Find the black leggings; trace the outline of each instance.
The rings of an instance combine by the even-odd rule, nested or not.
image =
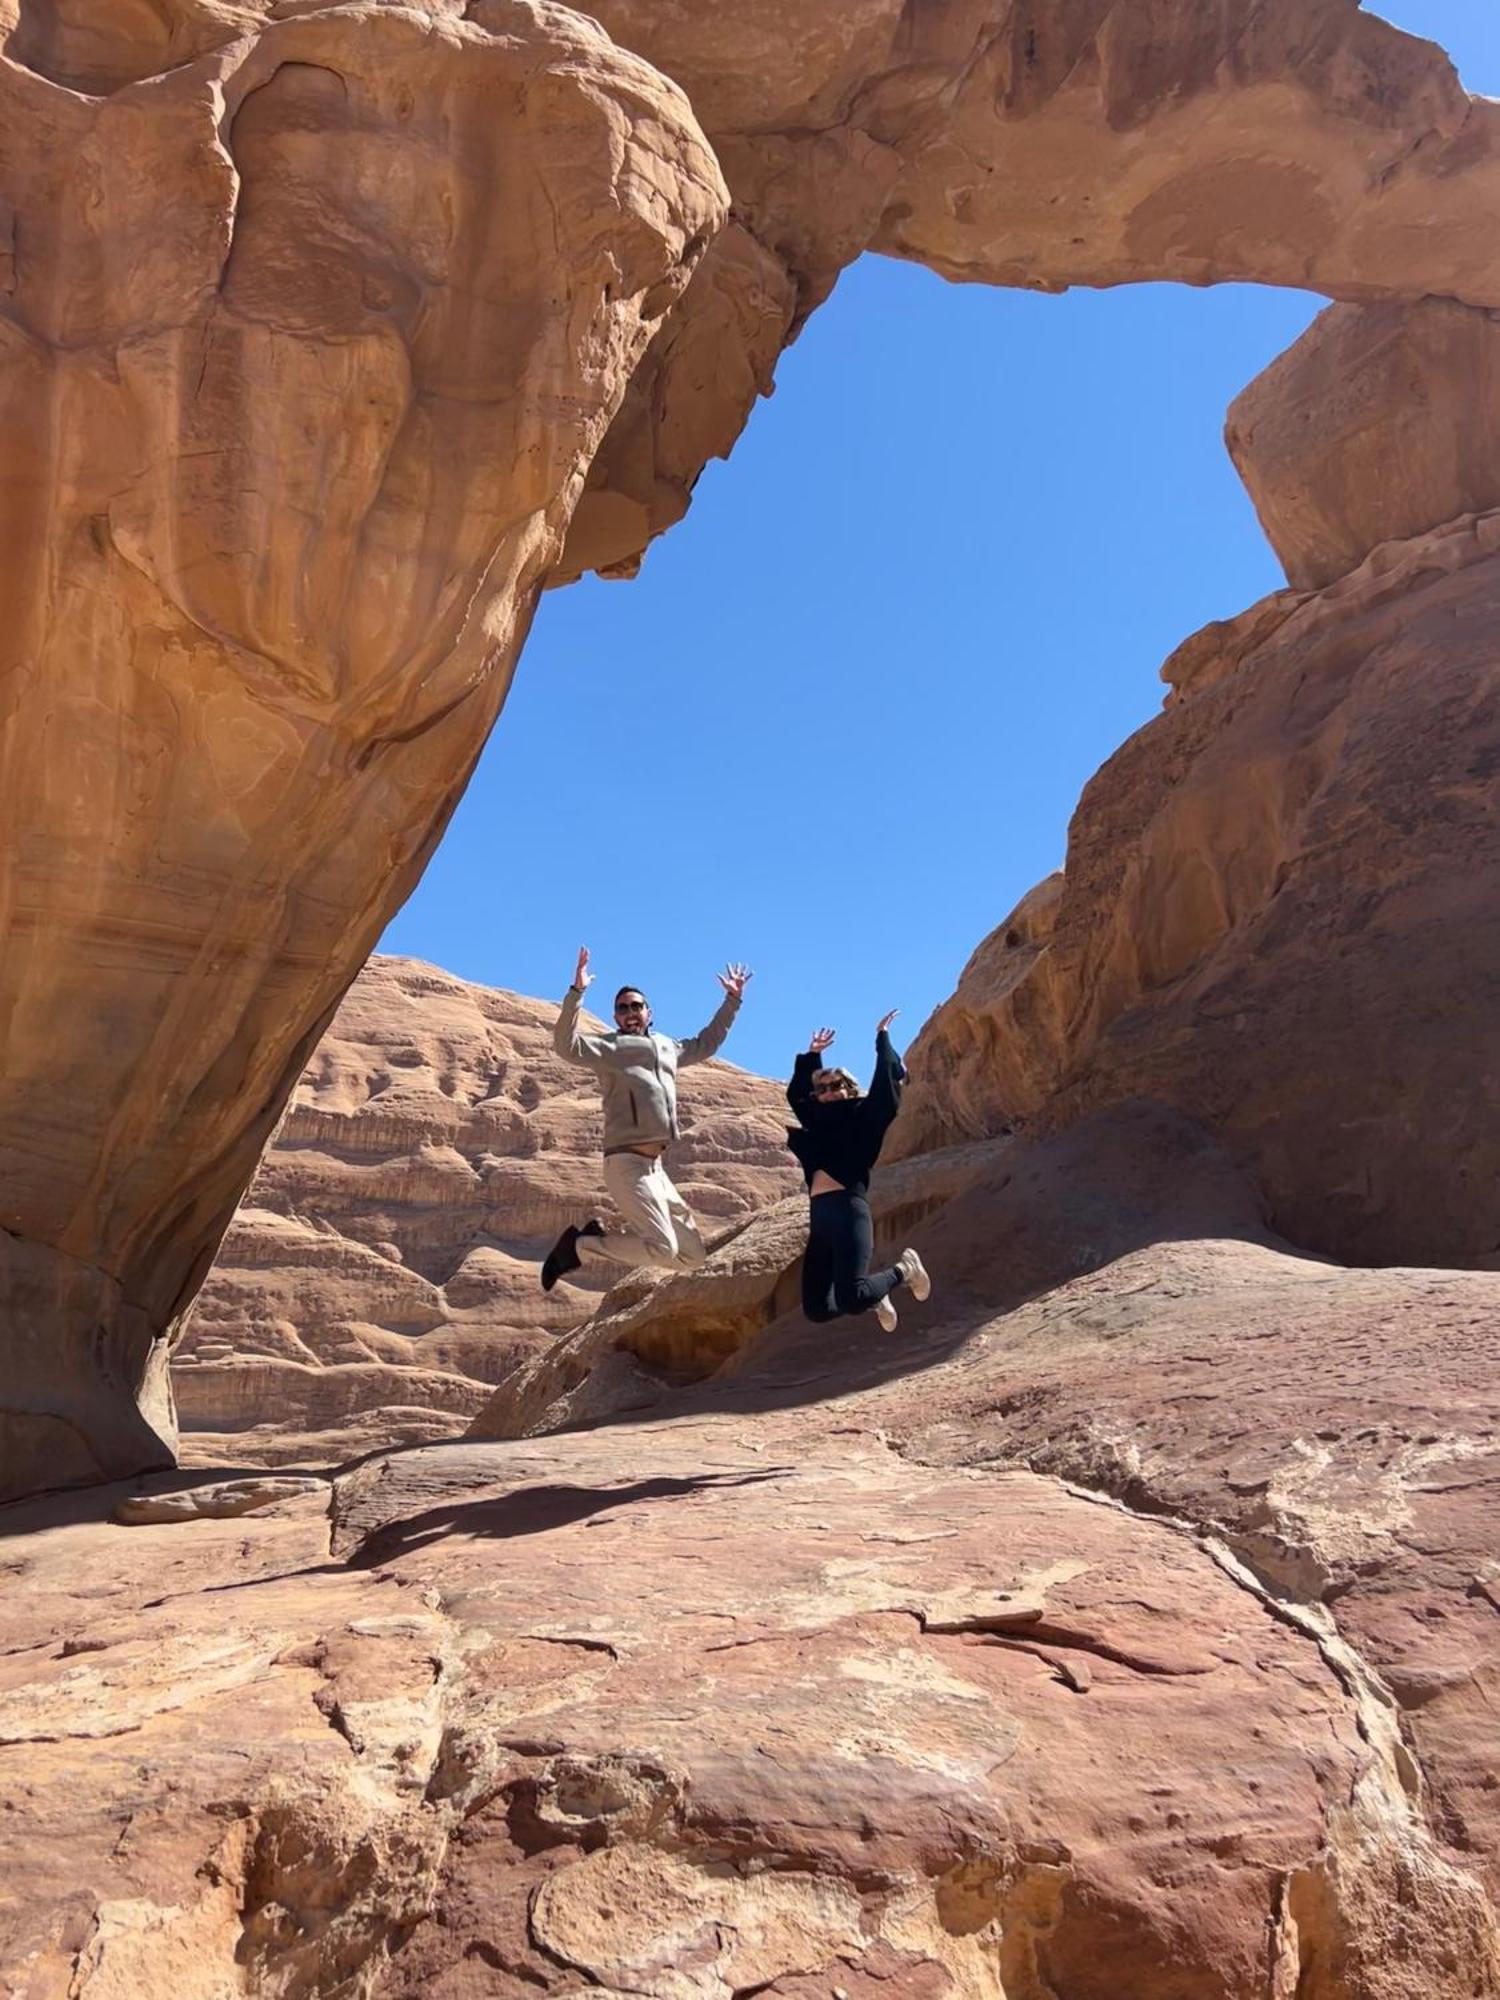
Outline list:
[[[869,1275],[873,1248],[873,1224],[866,1198],[843,1191],[819,1194],[810,1200],[810,1233],[803,1268],[802,1293],[804,1314],[815,1324],[869,1311],[903,1280],[894,1267]]]

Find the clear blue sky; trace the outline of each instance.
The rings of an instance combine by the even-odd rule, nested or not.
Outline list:
[[[507,707],[441,849],[381,944],[488,984],[559,997],[586,941],[606,993],[626,980],[643,984],[668,1032],[692,1033],[716,1004],[716,967],[742,956],[757,972],[726,1057],[777,1074],[819,1023],[838,1025],[843,1059],[861,1064],[879,1013],[899,1005],[898,1038],[909,1039],[952,989],[969,952],[1031,885],[1063,861],[1068,820],[1086,778],[1161,703],[1160,662],[1204,622],[1239,611],[1283,581],[1220,441],[1231,398],[1306,326],[1324,301],[1294,292],[1154,286],[1049,297],[948,284],[918,268],[866,256],[780,361],[775,397],[759,405],[731,459],[706,469],[687,519],[654,545],[634,583],[586,581],[544,600]],[[1495,0],[1387,0],[1375,11],[1446,46],[1470,89],[1500,95],[1500,7]]]

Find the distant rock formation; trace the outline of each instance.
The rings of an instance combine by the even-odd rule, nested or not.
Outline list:
[[[600,1181],[598,1093],[589,1077],[558,1060],[549,1043],[558,1004],[474,985],[415,960],[375,956],[359,975],[318,1046],[206,1283],[173,1364],[175,1393],[190,1459],[282,1463],[308,1455],[325,1462],[385,1443],[458,1431],[487,1400],[491,1385],[588,1315],[598,1287],[565,1282],[548,1296],[538,1288],[539,1261],[565,1222],[609,1209]],[[786,1147],[783,1088],[717,1059],[685,1073],[680,1098],[684,1138],[671,1152],[674,1175],[700,1215],[721,1234],[787,1194],[799,1181]]]

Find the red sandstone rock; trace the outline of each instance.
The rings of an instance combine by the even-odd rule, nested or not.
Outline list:
[[[0,1982],[31,2000],[311,1993],[1034,1996],[1087,2000],[1470,2000],[1496,1991],[1500,1275],[1338,1268],[1270,1233],[1256,1191],[1200,1130],[1120,1100],[1143,1089],[1214,1124],[1301,1242],[1365,1257],[1493,1258],[1493,520],[1380,552],[1331,591],[1281,593],[1178,653],[1168,714],[1111,760],[1081,808],[1067,870],[984,945],[921,1047],[904,1143],[979,1140],[882,1168],[882,1243],[915,1233],[939,1286],[887,1339],[866,1321],[810,1332],[793,1312],[802,1203],[770,1209],[691,1278],[630,1280],[583,1329],[501,1386],[480,1428],[605,1427],[382,1456],[333,1481],[171,1476],[0,1516],[7,1635],[0,1661]],[[1243,276],[1316,283],[1353,300],[1440,295],[1495,307],[1496,109],[1467,100],[1439,56],[1340,0],[1151,8],[1012,5],[697,8],[603,0],[607,26],[689,84],[733,184],[736,224],[707,249],[725,194],[682,97],[563,8],[336,5],[272,21],[256,0],[46,10],[2,1],[10,477],[19,731],[6,738],[13,856],[7,1188],[5,1477],[17,1484],[147,1462],[168,1430],[163,1343],[320,1021],[443,820],[501,696],[536,591],[557,566],[627,569],[737,430],[782,341],[866,243],[1002,283]],[[246,1237],[233,1308],[263,1332],[226,1414],[305,1376],[304,1420],[391,1431],[368,1394],[398,1375],[423,1427],[450,1424],[474,1386],[408,1350],[505,1294],[504,1262],[435,1281],[418,1217],[471,1190],[474,1104],[433,1071],[425,1133],[340,1243],[272,1206]],[[1478,491],[1441,423],[1411,449],[1411,492],[1351,494],[1360,458],[1332,408],[1327,482],[1283,532],[1311,580]],[[1401,431],[1368,318],[1333,328],[1369,365],[1350,396],[1387,440]],[[362,1300],[321,1350],[274,1303],[303,1288]],[[318,1079],[379,1147],[360,1057]],[[1251,455],[1279,492],[1306,462],[1271,427]],[[615,412],[567,550],[569,512]]]
[[[598,1092],[590,1079],[556,1059],[549,1043],[557,1004],[476,986],[416,961],[375,957],[358,977],[313,1056],[174,1354],[174,1388],[191,1460],[287,1463],[301,1455],[320,1460],[464,1427],[500,1379],[585,1316],[600,1288],[569,1281],[547,1296],[538,1286],[539,1262],[565,1222],[610,1209],[600,1189]],[[782,1087],[716,1060],[693,1069],[681,1086],[682,1140],[671,1155],[676,1180],[714,1234],[733,1227],[798,1184],[786,1144]]]
[[[1455,518],[1500,507],[1500,317],[1441,298],[1412,305],[1331,308],[1234,401],[1229,413],[1225,440],[1293,586],[1321,588],[1350,572],[1382,542],[1408,540]]]
[[[906,1454],[947,1464],[1022,1465],[1118,1498],[1135,1511],[1189,1521],[1383,1676],[1425,1779],[1430,1823],[1461,1863],[1478,1856],[1492,1886],[1500,1885],[1500,1823],[1490,1711],[1500,1689],[1493,1550],[1500,1535],[1500,1274],[1415,1270],[1353,1271],[1297,1253],[1268,1229],[1255,1194],[1207,1136],[1158,1109],[1127,1108],[1048,1141],[976,1146],[934,1161],[927,1215],[919,1202],[926,1157],[880,1171],[903,1205],[898,1237],[913,1237],[936,1276],[929,1306],[902,1300],[898,1335],[882,1338],[867,1319],[810,1331],[794,1308],[801,1233],[763,1239],[758,1313],[749,1256],[736,1276],[743,1333],[730,1355],[715,1343],[703,1359],[713,1378],[684,1393],[639,1365],[663,1329],[685,1320],[689,1279],[670,1280],[634,1315],[602,1316],[551,1357],[552,1384],[572,1383],[550,1404],[502,1386],[475,1432],[684,1411],[757,1422],[766,1410],[824,1410],[830,1427],[872,1425]]]
[[[1,7],[0,416],[5,431],[0,669],[6,688],[0,1014],[7,1032],[0,1100],[1,1494],[171,1462],[174,1432],[166,1353],[288,1094],[343,991],[423,867],[491,727],[588,466],[642,354],[727,212],[722,179],[681,92],[577,13],[501,0],[471,6],[93,5]]]
[[[787,338],[864,247],[922,259],[950,277],[1045,287],[1166,277],[1313,284],[1352,302],[1439,297],[1499,308],[1500,110],[1466,95],[1442,53],[1342,0],[1158,0],[1147,11],[1090,0],[799,5],[759,0],[731,9],[601,0],[600,20],[516,0],[273,8],[264,0],[171,0],[154,8],[16,6],[0,6],[6,146],[0,194],[9,576],[0,624],[13,650],[0,1003],[9,1038],[0,1126],[6,1360],[0,1442],[5,1492],[163,1463],[173,1448],[166,1351],[298,1072],[350,976],[421,869],[497,713],[539,589],[591,561],[628,573],[648,535],[679,516],[705,457],[728,449]],[[1284,1195],[1287,1226],[1358,1253],[1365,1237],[1401,1254],[1472,1255],[1473,1220],[1393,1236],[1382,1196],[1367,1227],[1346,1177],[1325,1216],[1302,1187]],[[1156,1083],[1156,1050],[1125,1052],[1123,1033],[1088,1102]],[[1177,908],[1167,958],[1195,950],[1213,916]],[[1309,1155],[1312,1175],[1338,1175],[1338,1151]],[[587,480],[577,544],[563,546]]]
[[[762,1211],[713,1252],[701,1269],[687,1274],[635,1273],[612,1289],[590,1318],[505,1376],[467,1430],[472,1439],[514,1438],[660,1405],[670,1390],[729,1368],[765,1327],[800,1308],[800,1261],[807,1231],[807,1196],[801,1191]],[[877,1254],[895,1254],[924,1217],[984,1176],[1007,1148],[993,1143],[952,1149],[881,1168],[872,1189]]]
[[[672,0],[600,0],[594,11],[613,37],[683,84],[729,180],[737,226],[757,242],[794,298],[793,329],[827,296],[840,270],[868,247],[924,263],[951,279],[1058,291],[1075,284],[1247,279],[1316,289],[1346,301],[1453,299],[1486,309],[1500,306],[1500,271],[1491,219],[1500,200],[1500,109],[1465,94],[1444,52],[1345,0],[1157,0],[1148,8],[1086,0],[949,0],[915,9],[896,0],[741,0],[734,7],[685,7]],[[570,548],[569,572],[600,555],[617,574],[631,572],[619,537],[630,525],[654,535],[679,518],[686,492],[681,443],[690,436],[701,461],[728,453],[746,417],[745,383],[763,367],[758,318],[733,315],[705,277],[677,305],[652,352],[663,355],[700,313],[726,333],[723,387],[711,372],[677,370],[655,413],[657,479],[640,406],[627,406],[591,470],[589,515],[616,532]]]
[[[1264,1193],[1279,1230],[1297,1244],[1353,1262],[1493,1266],[1500,1258],[1494,1188],[1500,1177],[1500,930],[1494,921],[1500,852],[1493,791],[1500,760],[1500,680],[1493,639],[1500,598],[1500,517],[1491,514],[1385,550],[1336,586],[1308,598],[1285,593],[1194,646],[1177,699],[1112,757],[1087,787],[1071,824],[1066,873],[1044,929],[1032,937],[1021,915],[1001,926],[913,1047],[910,1104],[891,1141],[897,1153],[1026,1122],[1056,1130],[1102,1105],[1145,1096],[1176,1107],[1224,1136]]]
[[[733,1372],[672,1397],[645,1420],[522,1442],[454,1444],[372,1460],[272,1515],[106,1527],[118,1491],[8,1509],[7,1647],[0,1669],[0,1772],[15,1857],[0,1885],[0,1967],[22,1993],[140,1994],[170,1971],[186,1991],[459,1993],[820,1994],[1064,1992],[1081,2000],[1456,1999],[1495,1990],[1495,1918],[1472,1871],[1491,1838],[1481,1713],[1494,1669],[1493,1610],[1461,1585],[1487,1464],[1465,1441],[1494,1426],[1494,1390],[1413,1394],[1414,1361],[1492,1370],[1500,1276],[1342,1272],[1279,1246],[1225,1159],[1178,1121],[1119,1115],[1050,1146],[1013,1149],[918,1226],[939,1290],[888,1339],[866,1322],[812,1330],[788,1316],[750,1338]]]

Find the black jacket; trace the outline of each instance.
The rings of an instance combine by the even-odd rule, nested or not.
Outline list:
[[[813,1077],[823,1067],[820,1056],[810,1051],[798,1053],[786,1095],[801,1127],[788,1129],[788,1144],[801,1165],[808,1186],[820,1168],[850,1193],[864,1195],[887,1130],[897,1112],[906,1071],[887,1034],[882,1031],[876,1039],[876,1066],[868,1092],[862,1099],[818,1100],[813,1093]]]

